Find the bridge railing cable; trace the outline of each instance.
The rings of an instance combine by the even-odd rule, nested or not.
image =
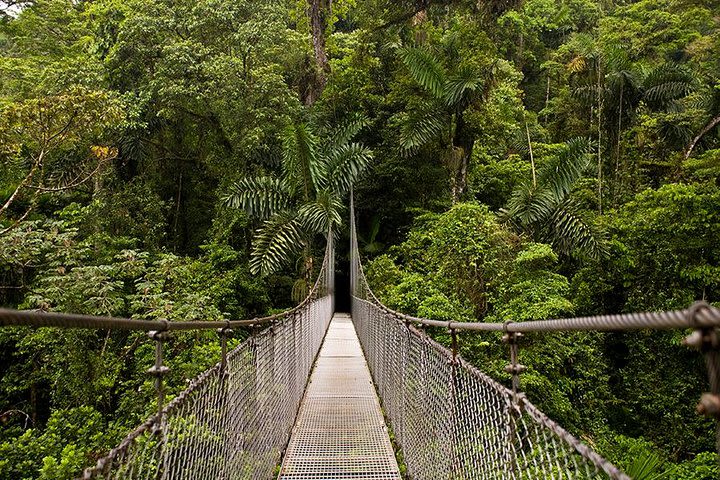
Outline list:
[[[107,454],[83,472],[82,479],[188,479],[266,479],[272,477],[289,438],[311,369],[334,311],[334,244],[330,233],[319,277],[306,299],[295,308],[273,316],[248,320],[213,322],[194,321],[186,322],[153,321],[24,311],[0,310],[0,325],[23,325],[43,327],[122,329],[148,331],[157,346],[156,364],[148,371],[155,375],[158,392],[158,411],[132,432]],[[191,381],[188,387],[163,406],[162,376],[168,371],[162,364],[162,343],[171,331],[218,329],[224,354],[218,363]],[[226,339],[235,327],[253,327],[253,334],[228,353]]]
[[[524,368],[519,362],[518,339],[527,332],[604,331],[615,330],[691,328],[696,330],[686,341],[706,354],[711,382],[711,393],[704,397],[707,413],[718,415],[713,406],[720,397],[720,365],[718,359],[720,311],[701,302],[684,311],[614,315],[525,322],[486,323],[476,322],[451,322],[413,317],[388,309],[372,292],[365,277],[358,249],[354,204],[351,196],[351,267],[352,317],[386,415],[402,450],[409,475],[415,479],[451,478],[474,479],[630,479],[626,474],[544,414],[520,390],[519,377]],[[512,378],[511,388],[505,387],[457,355],[458,335],[462,331],[504,332],[503,339],[510,347],[510,364],[505,368]],[[447,328],[451,335],[451,349],[440,345],[418,327],[423,326]]]

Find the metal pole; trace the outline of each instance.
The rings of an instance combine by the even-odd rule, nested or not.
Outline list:
[[[702,394],[696,409],[699,414],[716,420],[716,450],[720,455],[720,333],[716,327],[698,326],[698,317],[711,308],[706,302],[697,302],[688,309],[688,319],[690,323],[696,325],[694,331],[682,343],[699,351],[704,355],[707,369],[710,391]]]
[[[227,373],[226,371],[227,367],[227,340],[228,336],[230,336],[235,332],[231,329],[226,327],[216,330],[220,338],[221,348],[221,357],[220,368],[221,380],[225,380],[224,379]]]
[[[228,413],[226,410],[228,391],[227,393],[227,379],[228,375],[227,368],[227,337],[233,334],[233,330],[229,328],[221,328],[217,330],[220,339],[221,349],[221,356],[219,374],[219,385],[220,399],[219,406],[221,413],[220,418],[223,419],[217,431],[225,437],[223,444],[224,453],[223,455],[226,460],[229,456],[228,452],[231,445],[227,438],[228,432],[226,428],[228,423]],[[228,473],[226,469],[229,466],[224,462],[220,467],[219,478],[224,480],[228,478]]]
[[[457,397],[457,385],[458,377],[457,372],[459,364],[458,353],[458,338],[456,329],[450,327],[449,332],[451,336],[451,351],[452,355],[451,359],[450,392],[450,468],[453,478],[457,475],[462,473],[458,462],[456,433],[457,429],[458,404]]]
[[[513,322],[507,321],[503,325],[504,334],[501,340],[509,345],[510,359],[510,364],[505,367],[505,371],[511,374],[512,397],[509,409],[509,416],[508,461],[510,477],[517,478],[517,460],[515,452],[515,439],[517,432],[517,422],[522,413],[522,409],[519,374],[525,371],[525,367],[519,363],[518,346],[518,341],[523,335],[517,332],[508,332],[508,326]]]
[[[147,333],[150,338],[155,341],[155,365],[146,371],[155,378],[154,383],[157,396],[157,408],[158,416],[156,424],[156,428],[160,427],[165,394],[163,378],[170,370],[167,366],[163,365],[163,342],[169,338],[167,331],[151,331]]]

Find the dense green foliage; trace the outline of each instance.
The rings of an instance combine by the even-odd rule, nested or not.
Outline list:
[[[682,308],[697,298],[720,303],[720,25],[717,0],[400,0],[22,0],[0,3],[0,304],[9,307],[174,320],[240,318],[288,307],[308,290],[328,226],[343,228],[347,192],[353,183],[359,215],[359,236],[374,289],[388,305],[411,314],[463,321],[534,320],[560,316]],[[645,478],[711,479],[720,477],[711,423],[695,415],[692,406],[707,384],[701,358],[678,344],[684,332],[671,333],[534,335],[524,339],[522,389],[551,416],[621,466]],[[0,329],[0,478],[70,478],[114,443],[153,409],[152,384],[144,372],[152,362],[152,345],[140,334]],[[214,334],[178,334],[168,347],[171,392],[216,360],[219,348]],[[462,355],[505,383],[506,350],[494,335],[462,335]],[[430,333],[447,342],[444,331]]]

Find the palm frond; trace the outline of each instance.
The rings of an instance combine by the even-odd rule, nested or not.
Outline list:
[[[606,76],[606,81],[609,91],[612,92],[612,96],[616,96],[622,87],[623,93],[623,97],[632,94],[638,87],[640,83],[640,80],[637,73],[631,70],[619,70],[611,73]]]
[[[549,217],[558,207],[558,199],[550,189],[534,187],[531,183],[527,182],[520,185],[515,189],[504,212],[504,216],[512,221],[524,231],[531,231],[534,225],[541,222]]]
[[[401,59],[408,69],[414,80],[423,88],[432,94],[435,98],[439,99],[443,98],[443,93],[445,82],[445,73],[443,68],[435,57],[431,53],[419,48],[402,48],[398,50]]]
[[[582,177],[583,173],[588,166],[591,160],[590,153],[590,144],[589,140],[582,138],[575,138],[566,142],[566,145],[562,152],[555,156],[538,170],[538,183],[549,189],[555,196],[560,201],[570,190],[576,181]]]
[[[362,129],[370,124],[370,120],[361,113],[357,112],[342,122],[336,125],[328,131],[327,144],[330,149],[341,146],[351,141]]]
[[[657,109],[663,109],[672,108],[678,100],[686,97],[694,90],[695,80],[691,73],[679,66],[671,64],[664,64],[654,69],[647,74],[644,83],[645,90],[643,98],[650,108]]]
[[[308,281],[304,278],[299,278],[294,282],[291,293],[291,297],[294,302],[299,303],[308,296],[311,288],[311,286]]]
[[[339,194],[345,193],[367,167],[373,159],[373,152],[361,144],[357,143],[350,143],[338,147],[329,153],[327,160],[327,174],[330,189]]]
[[[285,210],[290,206],[291,198],[291,193],[287,185],[281,179],[265,176],[252,178],[246,178],[232,184],[227,194],[222,197],[223,205],[233,208],[242,208],[250,214],[260,218],[265,219],[278,212]]]
[[[646,90],[644,97],[649,104],[663,106],[671,102],[686,97],[691,91],[691,85],[681,81],[673,81],[653,86]]]
[[[592,258],[597,258],[605,254],[604,239],[601,231],[586,222],[577,212],[575,205],[567,196],[577,180],[581,178],[591,159],[589,153],[590,145],[587,139],[572,139],[566,143],[565,148],[541,167],[538,171],[537,187],[526,181],[515,189],[503,214],[504,220],[512,223],[516,228],[533,236],[536,240],[548,242],[554,246],[557,251],[568,255],[576,253]]]
[[[595,259],[602,257],[607,251],[603,234],[600,230],[586,222],[575,210],[574,205],[570,202],[565,202],[556,209],[546,225],[549,236],[543,240],[549,241],[559,252],[569,255],[575,253]]]
[[[334,227],[341,224],[342,220],[340,213],[344,205],[337,196],[331,192],[319,192],[314,201],[303,204],[298,211],[298,221],[304,228],[307,231],[315,233],[328,233],[330,226]]]
[[[284,180],[287,184],[304,193],[306,198],[310,197],[312,192],[317,188],[322,188],[327,180],[322,158],[318,153],[318,142],[310,125],[299,123],[287,126],[283,134],[283,158]]]
[[[428,108],[421,111],[411,112],[402,124],[400,129],[399,142],[400,149],[405,153],[409,153],[435,139],[446,128],[446,122],[441,113],[432,108]]]
[[[573,89],[572,94],[573,97],[579,100],[584,104],[591,105],[597,102],[598,95],[605,96],[606,90],[604,86],[592,83],[588,84],[582,85]]]
[[[254,238],[250,261],[250,269],[252,274],[268,275],[275,272],[288,263],[291,257],[301,249],[303,242],[302,227],[295,216],[283,214],[278,214],[265,221],[262,227],[257,230]]]
[[[664,480],[672,477],[675,472],[674,467],[666,468],[662,459],[656,453],[646,453],[646,454],[636,457],[625,470],[629,477],[638,480]]]
[[[448,78],[443,87],[443,98],[446,105],[451,106],[458,104],[468,91],[473,92],[479,89],[484,83],[482,76],[474,69],[470,68],[462,68],[455,74]]]

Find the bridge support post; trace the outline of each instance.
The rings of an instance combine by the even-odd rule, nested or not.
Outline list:
[[[154,381],[157,398],[158,423],[157,428],[161,422],[160,414],[162,413],[165,393],[164,388],[164,376],[169,372],[169,368],[163,365],[163,342],[169,338],[169,335],[167,331],[163,330],[164,331],[152,331],[148,332],[148,336],[155,341],[155,364],[147,372],[154,377]]]
[[[503,326],[503,333],[502,342],[509,344],[510,362],[505,368],[505,371],[511,374],[511,379],[512,395],[509,413],[508,452],[508,457],[507,461],[509,478],[514,479],[518,477],[518,473],[517,456],[515,452],[517,431],[517,425],[519,418],[522,414],[522,406],[521,399],[523,395],[520,391],[520,374],[525,371],[526,367],[519,363],[519,339],[523,337],[523,334],[518,332],[511,332],[507,329],[512,322],[506,321]]]
[[[507,322],[505,325],[505,331],[502,340],[510,346],[510,364],[505,367],[505,371],[511,374],[512,378],[511,382],[514,402],[518,405],[518,395],[520,391],[520,379],[519,375],[526,370],[525,366],[519,363],[519,359],[518,352],[519,348],[518,343],[519,339],[523,337],[523,334],[518,332],[507,332]]]
[[[690,325],[695,325],[693,333],[684,339],[684,344],[697,350],[703,354],[705,358],[710,388],[710,392],[703,393],[696,408],[698,414],[715,419],[717,424],[716,431],[716,450],[720,455],[720,331],[715,327],[701,327],[697,325],[697,317],[699,312],[710,308],[706,302],[697,302],[688,309],[687,314]]]
[[[219,336],[221,345],[221,350],[220,375],[221,382],[224,382],[225,377],[227,374],[227,338],[235,332],[228,327],[218,328],[217,332]]]
[[[229,374],[227,370],[227,339],[235,332],[227,326],[216,330],[219,336],[221,348],[221,357],[218,377],[220,396],[219,401],[220,419],[217,426],[218,433],[222,432],[223,442],[222,440],[223,457],[227,460],[230,456],[231,443],[227,437],[227,433],[224,429],[227,425],[227,418],[228,412],[226,411],[228,391],[227,379]],[[228,476],[227,470],[228,466],[226,462],[218,467],[217,479],[226,480]]]
[[[451,336],[451,352],[452,356],[451,360],[450,397],[450,420],[450,469],[454,479],[462,474],[461,467],[459,461],[457,448],[458,442],[457,442],[458,392],[458,368],[459,364],[458,353],[459,347],[458,342],[457,329],[451,327],[452,323],[448,321],[448,329]]]

